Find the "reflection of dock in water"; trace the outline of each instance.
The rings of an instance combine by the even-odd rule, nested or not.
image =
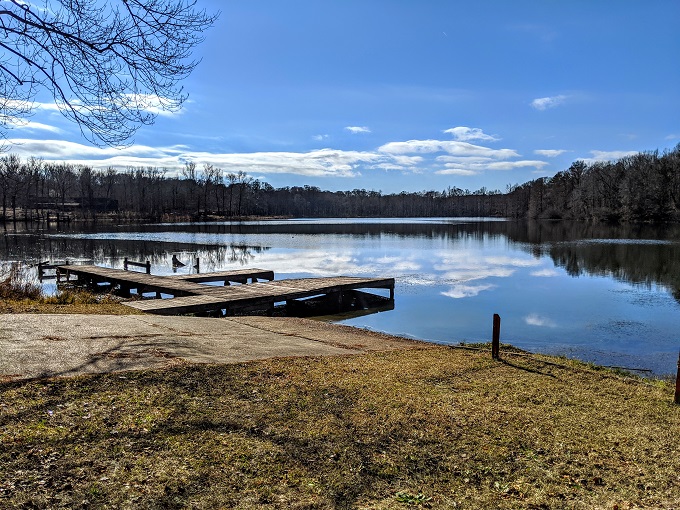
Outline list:
[[[160,276],[100,267],[91,265],[83,266],[68,265],[58,267],[59,279],[93,289],[108,288],[129,297],[134,289],[137,295],[152,294],[158,299],[144,299],[123,304],[148,313],[164,315],[198,314],[205,315],[234,315],[250,313],[273,313],[276,303],[285,303],[285,311],[294,314],[312,315],[315,309],[323,315],[332,311],[361,310],[375,303],[384,308],[394,301],[394,278],[365,278],[341,276],[337,277],[291,279],[274,281],[274,272],[260,269],[250,269],[181,276]],[[389,289],[389,298],[362,291],[359,289]],[[160,299],[164,293],[173,298]],[[224,285],[204,285],[218,282]],[[74,275],[77,279],[71,280]]]

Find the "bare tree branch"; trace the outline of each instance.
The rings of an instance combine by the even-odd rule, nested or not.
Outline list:
[[[203,40],[202,33],[213,24],[217,16],[196,8],[196,0],[119,0],[108,2],[93,0],[47,0],[24,3],[17,0],[0,0],[0,33],[4,34],[0,46],[0,138],[5,138],[7,131],[20,119],[32,114],[37,96],[41,91],[49,91],[63,115],[78,124],[84,137],[98,146],[126,144],[142,125],[152,124],[159,111],[178,112],[187,97],[180,84],[199,62],[191,59],[192,50]]]

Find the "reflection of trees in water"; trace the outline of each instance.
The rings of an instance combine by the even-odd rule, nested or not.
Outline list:
[[[572,276],[578,276],[586,273],[592,275],[611,275],[617,279],[630,283],[647,285],[658,284],[668,287],[676,300],[680,303],[680,244],[625,244],[603,243],[582,243],[578,244],[564,243],[554,245],[547,250],[556,265],[564,268]]]
[[[47,237],[36,235],[9,235],[0,237],[0,260],[17,260],[35,263],[39,261],[89,260],[95,263],[113,267],[122,267],[124,257],[136,261],[150,261],[153,266],[164,266],[171,267],[173,254],[188,267],[194,266],[196,257],[200,259],[201,271],[205,272],[227,265],[246,265],[252,262],[258,254],[270,249],[266,247],[242,245],[198,245],[194,244],[131,240],[107,240]]]
[[[680,302],[680,243],[680,225],[654,226],[643,224],[628,224],[620,226],[577,222],[529,222],[519,221],[497,222],[456,222],[447,223],[358,223],[334,224],[289,222],[285,223],[264,222],[257,224],[229,223],[185,225],[172,225],[106,226],[107,231],[134,232],[189,232],[207,234],[235,234],[346,235],[371,239],[383,236],[394,236],[406,239],[422,239],[448,241],[464,238],[477,240],[505,238],[537,257],[550,256],[556,265],[564,268],[572,277],[583,274],[610,275],[623,281],[640,284],[659,284],[669,287],[676,299]],[[150,260],[153,265],[170,267],[173,253],[190,268],[199,257],[202,273],[230,265],[248,265],[255,261],[258,254],[269,249],[245,244],[211,245],[133,240],[111,240],[60,238],[37,235],[0,235],[0,260],[92,260],[99,264],[121,267],[123,258],[142,261]],[[670,241],[674,244],[650,243],[614,243],[592,241],[609,239]],[[72,228],[74,233],[83,231]]]
[[[551,257],[556,266],[564,268],[569,275],[576,277],[584,274],[600,276],[611,276],[621,281],[649,286],[656,284],[669,288],[675,299],[680,303],[680,225],[654,226],[642,224],[617,226],[571,222],[532,222],[515,224],[516,231],[508,236],[513,240],[527,243],[526,248],[536,256],[546,255]]]

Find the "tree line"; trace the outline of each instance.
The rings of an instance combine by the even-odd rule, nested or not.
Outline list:
[[[193,162],[187,163],[178,176],[171,176],[166,168],[148,167],[129,168],[121,172],[113,168],[98,170],[88,166],[48,162],[35,158],[24,160],[11,153],[0,158],[0,220],[5,221],[30,221],[77,217],[93,220],[104,215],[115,215],[118,219],[131,218],[159,219],[184,217],[190,219],[230,219],[254,216],[305,217],[413,217],[460,216],[662,222],[680,220],[680,144],[671,150],[640,153],[611,162],[593,162],[576,161],[566,170],[519,185],[508,186],[505,192],[483,188],[475,191],[453,187],[440,191],[405,192],[386,194],[374,190],[326,191],[314,186],[273,187],[267,183],[252,178],[243,171],[228,172],[207,163],[200,168]]]

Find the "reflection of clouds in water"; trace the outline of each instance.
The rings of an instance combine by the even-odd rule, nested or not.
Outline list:
[[[494,277],[506,278],[512,276],[518,268],[534,267],[541,264],[541,261],[533,258],[523,258],[503,256],[483,256],[480,252],[466,252],[453,253],[449,252],[439,254],[442,260],[433,266],[437,271],[441,271],[443,280],[458,282],[466,282]]]
[[[558,326],[554,321],[549,318],[541,316],[535,313],[531,313],[523,319],[527,325],[542,327],[547,327],[554,328]]]
[[[495,257],[485,257],[484,260],[487,264],[502,266],[521,267],[533,267],[541,265],[542,262],[540,260],[533,258],[515,258],[504,256],[497,256]]]
[[[394,271],[417,271],[421,269],[421,264],[412,259],[404,259],[400,257],[389,257],[385,256],[380,258],[374,259],[368,258],[377,264],[381,266],[388,266]]]
[[[373,264],[362,264],[350,253],[335,254],[322,251],[305,251],[292,254],[288,253],[264,253],[258,257],[256,264],[273,268],[276,274],[307,273],[320,276],[328,276],[366,274],[380,275],[385,271],[389,270],[389,266],[382,268]]]
[[[398,277],[398,282],[403,285],[410,286],[433,286],[439,284],[441,280],[437,275],[431,274],[407,274]]]
[[[441,292],[442,295],[456,299],[471,297],[477,296],[480,292],[492,289],[498,286],[491,284],[477,285],[473,285],[457,284],[459,285],[454,285],[451,289],[445,292]]]
[[[308,273],[313,275],[324,276],[351,275],[367,275],[379,277],[394,277],[396,273],[406,273],[405,278],[410,277],[409,272],[420,270],[421,264],[414,260],[400,257],[383,257],[375,258],[369,257],[364,260],[359,260],[358,253],[349,251],[332,253],[318,250],[305,250],[292,252],[269,252],[261,253],[254,262],[259,266],[266,266],[274,269],[276,274]],[[437,276],[431,276],[420,284],[433,285],[437,283]],[[410,284],[414,284],[414,280],[411,280]],[[401,284],[403,278],[399,278]]]
[[[443,279],[448,281],[465,282],[476,280],[480,280],[492,277],[509,277],[513,275],[516,269],[497,267],[499,268],[489,268],[481,266],[477,269],[467,269],[463,271],[450,271],[443,274]]]
[[[545,268],[543,269],[531,272],[530,275],[536,277],[552,277],[557,276],[560,274],[555,269]]]

